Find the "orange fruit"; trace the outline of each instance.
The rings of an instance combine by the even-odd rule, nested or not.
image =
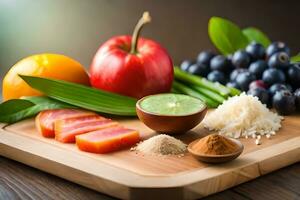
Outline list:
[[[15,99],[24,96],[37,96],[42,95],[38,90],[33,89],[27,84],[18,76],[19,74],[24,75],[36,76],[40,77],[58,79],[81,84],[89,85],[89,77],[83,66],[78,62],[66,56],[57,54],[38,54],[23,59],[14,65],[8,72],[5,76],[3,80],[2,90],[3,94],[3,100]]]

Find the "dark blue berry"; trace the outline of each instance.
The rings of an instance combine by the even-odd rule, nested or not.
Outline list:
[[[236,79],[236,78],[240,73],[248,71],[247,69],[243,68],[239,68],[234,70],[230,73],[230,81],[234,82]]]
[[[287,78],[290,84],[295,88],[299,88],[300,86],[300,64],[294,64],[290,66],[287,72]]]
[[[183,71],[187,71],[190,66],[195,63],[194,61],[190,60],[185,60],[181,63],[180,67]]]
[[[287,90],[290,90],[288,91],[293,92],[293,87],[289,84],[285,84],[287,88]]]
[[[270,68],[266,70],[263,73],[262,80],[269,86],[270,86],[276,83],[284,83],[286,79],[285,76],[285,74],[280,70],[274,68]]]
[[[269,98],[270,100],[269,94],[267,90],[263,88],[257,87],[258,88],[250,89],[247,93],[247,94],[258,97],[259,100],[264,104],[268,105],[269,103]]]
[[[298,89],[294,92],[296,106],[297,110],[299,110],[300,112],[300,88]]]
[[[249,72],[255,75],[256,77],[256,78],[260,79],[261,78],[263,73],[268,67],[267,63],[263,60],[258,60],[250,64],[249,68]]]
[[[285,43],[278,41],[279,42],[274,42],[267,47],[266,51],[266,55],[267,57],[271,57],[274,53],[280,52],[284,52],[288,54],[289,56],[290,54],[290,50]]]
[[[224,73],[223,73],[219,71],[213,71],[209,73],[207,77],[208,80],[214,82],[218,82],[222,84],[225,84],[226,80]]]
[[[231,64],[229,59],[222,55],[218,55],[218,56],[213,57],[210,62],[210,68],[213,72],[213,70],[217,70],[223,72],[225,72],[229,70],[230,68],[230,64]]]
[[[201,63],[207,66],[210,66],[210,62],[213,57],[217,55],[211,51],[203,51],[201,52],[200,52],[197,58],[197,62],[200,63]]]
[[[237,83],[235,82],[229,82],[225,85],[228,87],[232,87],[235,88],[240,89]]]
[[[271,96],[274,96],[276,92],[283,90],[288,90],[287,86],[284,84],[278,83],[273,84],[269,89],[269,92]]]
[[[296,98],[295,97],[290,91],[286,90],[280,90],[282,91],[277,91],[273,97],[273,106],[279,114],[284,115],[288,115],[293,113],[296,109],[296,101],[295,103]]]
[[[288,68],[290,63],[290,59],[288,55],[284,52],[277,52],[279,53],[275,53],[268,59],[268,63],[269,67],[271,67],[280,69],[284,70]]]
[[[252,61],[258,60],[260,59],[264,59],[265,55],[265,48],[261,44],[254,42],[250,43],[246,48],[246,52],[251,56]]]
[[[247,68],[249,66],[251,59],[250,61],[250,57],[249,55],[246,51],[240,50],[236,52],[235,52],[232,58],[232,63],[235,67],[240,68]]]
[[[209,67],[208,66],[201,63],[197,63],[193,64],[189,67],[187,71],[192,74],[197,75],[204,77],[206,77],[210,71]]]
[[[236,82],[241,90],[246,91],[248,91],[250,83],[255,80],[256,80],[256,77],[252,74],[249,72],[243,72],[239,74],[236,79]]]

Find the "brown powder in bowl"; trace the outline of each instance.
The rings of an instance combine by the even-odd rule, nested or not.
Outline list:
[[[192,146],[192,150],[196,152],[196,153],[212,155],[219,155],[230,154],[236,152],[238,148],[238,146],[236,143],[229,139],[221,135],[215,134],[211,134],[201,139],[195,144]]]

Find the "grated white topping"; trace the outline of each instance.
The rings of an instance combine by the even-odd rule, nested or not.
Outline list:
[[[210,130],[215,130],[222,134],[232,137],[237,138],[244,136],[245,137],[251,137],[255,138],[257,134],[258,135],[266,135],[268,134],[275,135],[275,132],[280,129],[281,125],[281,121],[283,117],[278,115],[278,114],[270,111],[265,105],[260,102],[258,98],[253,96],[242,93],[241,95],[232,97],[225,101],[214,111],[206,116],[203,122],[204,126]]]

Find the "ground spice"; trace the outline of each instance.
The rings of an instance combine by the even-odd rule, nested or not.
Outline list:
[[[186,144],[175,138],[168,135],[162,134],[155,136],[140,143],[135,147],[131,149],[140,152],[144,154],[157,155],[181,155],[185,153],[186,149]]]
[[[195,144],[192,146],[192,150],[196,152],[201,154],[216,155],[221,155],[234,153],[238,149],[238,145],[229,139],[221,135],[215,134],[211,134],[201,139]]]

